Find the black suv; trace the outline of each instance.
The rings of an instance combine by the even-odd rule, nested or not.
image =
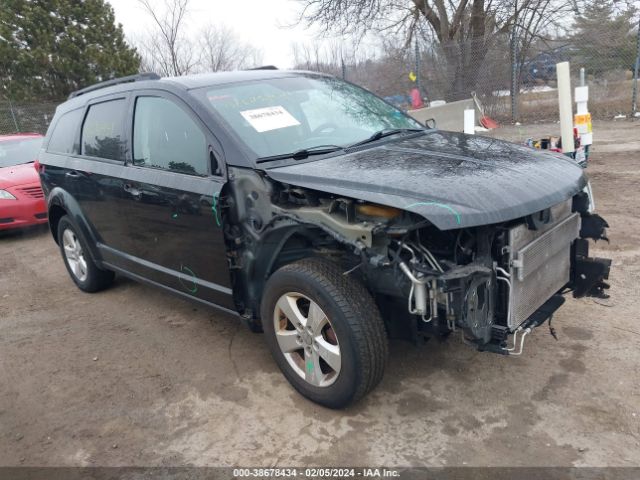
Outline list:
[[[47,197],[50,227],[73,281],[84,291],[95,292],[109,286],[117,272],[238,316],[253,330],[262,331],[276,362],[298,392],[328,407],[342,407],[362,397],[380,381],[385,366],[388,336],[418,341],[457,332],[474,348],[509,355],[521,354],[527,333],[547,320],[564,301],[560,294],[571,290],[575,296],[604,295],[610,260],[588,258],[588,238],[604,238],[606,222],[591,211],[585,175],[569,158],[501,141],[425,128],[409,116],[364,89],[329,76],[307,72],[258,70],[167,78],[146,74],[110,81],[75,92],[57,111],[39,156],[41,180]]]

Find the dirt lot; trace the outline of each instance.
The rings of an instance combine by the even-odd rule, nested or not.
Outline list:
[[[288,385],[270,357],[261,335],[252,334],[233,319],[122,278],[107,292],[91,295],[80,292],[70,281],[54,242],[46,229],[0,237],[0,465],[233,465],[288,466],[299,465],[404,466],[485,465],[640,466],[640,209],[640,123],[595,124],[597,142],[589,169],[600,213],[610,222],[611,245],[598,243],[596,253],[614,258],[611,299],[605,307],[592,300],[570,300],[554,319],[559,338],[556,342],[544,326],[531,334],[522,357],[510,358],[472,351],[455,338],[445,343],[430,342],[423,348],[393,341],[388,369],[382,384],[361,403],[345,411],[330,411],[303,399]],[[536,125],[533,130],[525,126],[499,129],[494,135],[515,140],[557,131],[557,125]]]

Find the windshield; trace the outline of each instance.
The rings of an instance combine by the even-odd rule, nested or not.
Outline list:
[[[7,167],[32,162],[35,160],[42,143],[42,137],[36,138],[28,138],[4,141],[0,141],[0,167]]]
[[[205,89],[207,103],[220,115],[247,146],[259,157],[269,157],[320,146],[346,146],[365,140],[375,133],[386,129],[422,129],[419,123],[364,89],[332,77],[297,76],[240,83]]]

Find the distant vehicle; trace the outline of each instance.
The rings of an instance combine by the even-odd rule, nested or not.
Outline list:
[[[566,45],[540,53],[523,64],[523,79],[525,84],[530,85],[545,83],[545,84],[556,79],[556,64],[564,61],[568,61],[571,57],[572,51],[572,47]]]
[[[407,110],[411,105],[411,98],[406,95],[394,95],[390,96],[383,97],[385,101],[393,105],[397,108],[403,110]]]
[[[36,133],[18,134],[0,136],[0,230],[20,228],[47,222],[47,210],[38,174],[33,165],[42,143],[43,136]]]
[[[387,336],[419,342],[430,337],[443,338],[456,331],[472,347],[505,355],[521,355],[526,335],[549,319],[565,300],[560,294],[572,291],[575,297],[604,295],[611,260],[588,257],[589,240],[605,237],[607,221],[589,212],[585,172],[567,157],[485,137],[441,131],[425,126],[368,91],[331,76],[309,72],[258,70],[163,78],[150,74],[114,80],[80,90],[58,107],[39,156],[42,185],[47,197],[51,230],[73,282],[83,291],[94,292],[109,286],[116,272],[236,315],[256,331],[262,330],[271,353],[285,376],[300,393],[322,405],[337,408],[353,403],[370,391],[381,380],[387,358]]]

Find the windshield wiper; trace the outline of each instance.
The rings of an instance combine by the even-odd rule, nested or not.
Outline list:
[[[417,128],[388,128],[386,129],[380,130],[374,133],[369,137],[361,141],[355,143],[346,147],[347,149],[373,142],[385,137],[401,133],[421,132],[425,129]]]
[[[337,145],[317,145],[319,146],[310,147],[292,152],[258,158],[256,163],[261,163],[271,161],[286,159],[302,160],[314,155],[319,155],[331,153],[345,148]]]

